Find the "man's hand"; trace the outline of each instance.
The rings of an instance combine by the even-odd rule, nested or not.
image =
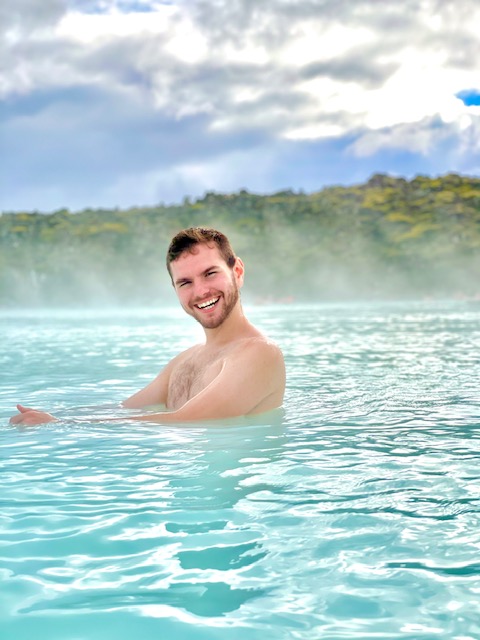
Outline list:
[[[10,418],[10,424],[21,425],[36,425],[56,421],[56,418],[50,414],[43,412],[17,404],[18,414]]]

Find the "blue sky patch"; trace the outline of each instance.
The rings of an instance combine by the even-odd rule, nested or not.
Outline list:
[[[464,90],[456,94],[456,97],[463,101],[466,106],[480,106],[480,91],[475,89],[470,89],[468,90]]]
[[[85,14],[103,14],[108,13],[114,8],[122,13],[148,13],[154,11],[151,0],[118,0],[109,3],[102,0],[69,0],[68,4],[71,9],[78,10]],[[161,4],[171,4],[167,1],[165,2],[161,2]]]

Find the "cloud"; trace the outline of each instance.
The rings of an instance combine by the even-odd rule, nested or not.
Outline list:
[[[0,4],[0,31],[3,35],[8,34],[15,35],[26,34],[54,25],[63,14],[65,10],[65,6],[62,0],[46,0],[39,2],[36,0],[17,0],[14,2],[5,2]]]
[[[184,189],[187,179],[197,176],[193,183],[206,187],[198,178],[212,174],[210,170],[200,171],[198,166],[222,166],[222,158],[231,154],[245,155],[268,138],[264,132],[245,127],[240,131],[215,133],[210,131],[208,118],[196,115],[178,119],[157,111],[152,103],[139,101],[137,94],[127,91],[103,91],[96,87],[79,87],[18,98],[0,111],[0,126],[5,129],[3,144],[5,156],[10,159],[3,171],[3,178],[14,194],[22,194],[23,208],[37,208],[36,197],[45,202],[44,208],[56,208],[62,206],[95,206],[97,199],[106,206],[105,194],[109,194],[116,205],[173,200],[173,186]],[[11,208],[7,195],[3,194],[3,208]],[[156,189],[151,186],[154,177],[158,183]],[[58,184],[57,190],[47,185]],[[162,184],[170,185],[166,192]],[[15,151],[22,148],[21,155]]]
[[[173,0],[166,2],[151,0],[19,0],[0,7],[0,123],[8,161],[6,185],[0,208],[96,205],[95,201],[120,205],[197,195],[206,190],[245,188],[268,191],[284,188],[318,188],[329,181],[349,183],[372,169],[408,174],[413,170],[474,170],[478,167],[479,109],[461,96],[479,93],[476,61],[479,47],[475,26],[480,18],[480,9],[474,0],[440,1],[355,0],[267,0],[260,3],[253,0]],[[434,156],[441,149],[445,152],[442,160]]]

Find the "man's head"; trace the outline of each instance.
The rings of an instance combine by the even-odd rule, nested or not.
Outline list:
[[[176,234],[169,245],[166,258],[167,268],[170,275],[172,278],[171,263],[177,259],[186,252],[194,253],[197,246],[203,244],[213,247],[216,246],[225,262],[232,270],[235,264],[236,257],[229,240],[224,234],[212,228],[196,227],[192,227],[183,230]]]
[[[243,283],[244,268],[243,263],[235,254],[226,236],[217,230],[197,227],[183,230],[173,238],[167,253],[167,267],[180,302],[185,311],[196,319],[206,329],[215,329],[223,324],[235,309],[239,309],[239,290]]]

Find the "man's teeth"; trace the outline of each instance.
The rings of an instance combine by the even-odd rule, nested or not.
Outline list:
[[[216,297],[218,298],[213,298],[203,303],[199,304],[197,304],[197,307],[201,309],[204,309],[214,305],[218,300],[220,298]]]

